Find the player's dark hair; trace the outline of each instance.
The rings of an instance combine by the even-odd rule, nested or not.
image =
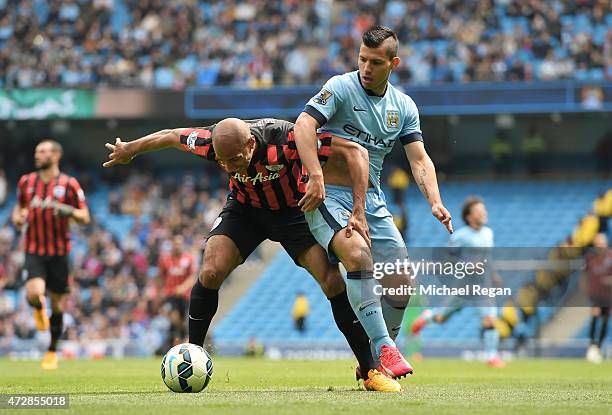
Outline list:
[[[369,48],[377,48],[382,45],[385,40],[392,37],[394,41],[390,43],[392,44],[387,48],[387,53],[390,59],[396,57],[398,53],[398,40],[397,36],[394,31],[389,28],[384,26],[377,25],[369,28],[362,36],[362,41],[365,46]]]
[[[60,143],[54,140],[48,139],[46,139],[42,141],[38,144],[48,143],[51,145],[52,151],[57,152],[61,155],[59,156],[63,155],[63,149]]]
[[[464,202],[462,207],[461,216],[463,220],[466,225],[470,225],[467,221],[467,217],[471,212],[472,207],[477,204],[483,203],[484,205],[484,202],[482,198],[477,196],[473,196],[466,198]]]

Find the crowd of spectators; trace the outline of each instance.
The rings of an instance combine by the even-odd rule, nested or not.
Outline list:
[[[274,0],[270,1],[240,0],[198,2],[194,0],[168,1],[156,0],[0,0],[0,87],[30,88],[37,87],[133,87],[182,89],[189,86],[231,85],[240,87],[263,88],[283,84],[318,84],[333,75],[354,69],[361,33],[372,24],[384,24],[397,31],[401,44],[400,53],[403,61],[393,81],[416,84],[451,82],[502,81],[612,78],[612,14],[607,0],[420,0],[416,1],[384,0],[331,1],[327,0]]]
[[[3,86],[26,88],[41,86],[131,86],[181,89],[189,85],[217,85],[266,86],[282,83],[291,59],[291,51],[298,45],[321,44],[323,40],[319,16],[324,6],[315,1],[212,1],[208,2],[147,0],[60,0],[54,1],[26,0],[22,1],[0,0],[0,79]]]
[[[402,62],[395,80],[404,83],[422,84],[452,82],[497,81],[521,81],[569,79],[612,79],[612,14],[607,0],[585,0],[581,1],[561,0],[489,0],[469,1],[453,0],[404,2],[399,0],[379,1],[359,0],[356,5],[344,9],[333,29],[334,60],[324,60],[321,66],[327,68],[327,75],[350,70],[356,59],[354,52],[359,46],[360,34],[372,24],[379,23],[395,29],[399,37]]]
[[[131,173],[123,184],[108,187],[103,183],[99,183],[97,192],[88,192],[90,207],[94,213],[92,225],[85,227],[74,226],[72,230],[74,244],[69,296],[66,303],[65,324],[66,329],[61,345],[66,355],[75,354],[94,356],[109,354],[109,340],[115,343],[147,345],[135,353],[164,352],[174,343],[185,339],[186,332],[185,319],[186,298],[195,279],[205,235],[223,206],[228,191],[222,185],[222,176],[211,179],[196,179],[195,175],[188,173],[177,177],[155,178]],[[12,349],[20,342],[36,342],[42,334],[36,333],[30,307],[26,304],[20,272],[23,262],[23,252],[18,248],[19,236],[8,222],[0,228],[0,349]],[[186,264],[185,280],[171,282],[159,267],[167,270],[168,258],[179,241],[181,254],[194,259],[193,264]],[[176,296],[184,299],[177,305]]]

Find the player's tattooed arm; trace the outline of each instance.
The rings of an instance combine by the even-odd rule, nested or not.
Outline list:
[[[127,164],[131,162],[135,156],[143,153],[160,150],[168,148],[174,148],[181,149],[181,143],[180,138],[182,129],[165,129],[148,135],[132,141],[126,142],[122,141],[121,138],[116,138],[114,145],[106,142],[105,147],[112,152],[109,155],[109,160],[102,165],[105,167],[110,167],[119,164]]]
[[[413,175],[422,193],[431,207],[432,215],[438,219],[447,229],[449,233],[453,232],[451,216],[447,209],[443,205],[440,194],[434,164],[425,149],[422,141],[415,141],[404,146],[407,157],[410,163]]]
[[[421,191],[425,197],[428,202],[430,199],[429,192],[426,185],[425,181],[427,174],[427,172],[425,168],[421,168],[418,173],[417,183]]]

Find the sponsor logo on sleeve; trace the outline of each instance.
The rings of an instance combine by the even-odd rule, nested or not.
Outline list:
[[[198,132],[196,131],[192,131],[189,135],[187,139],[187,145],[191,150],[195,150],[196,146],[196,141],[198,137]]]

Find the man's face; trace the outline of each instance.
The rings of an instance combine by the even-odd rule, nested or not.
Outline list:
[[[36,168],[44,170],[50,167],[55,163],[59,162],[59,156],[58,152],[53,150],[51,143],[41,143],[36,146],[34,158]]]
[[[479,228],[487,224],[488,220],[488,213],[484,204],[482,203],[476,203],[471,207],[470,212],[467,218],[469,225],[473,227]]]
[[[183,252],[184,240],[182,236],[178,235],[174,237],[173,242],[172,250],[173,254],[178,255],[182,253]]]
[[[223,149],[223,151],[216,151],[216,159],[222,168],[229,173],[242,172],[246,170],[252,158],[254,151],[256,142],[254,136],[251,135],[248,140],[245,146],[242,147],[238,146],[233,146],[227,149]]]
[[[398,57],[391,58],[388,53],[388,43],[393,41],[389,38],[384,41],[378,48],[369,48],[362,43],[360,47],[358,62],[359,72],[362,84],[366,88],[375,91],[379,89],[384,90],[390,74],[393,69],[398,65],[400,61]]]

